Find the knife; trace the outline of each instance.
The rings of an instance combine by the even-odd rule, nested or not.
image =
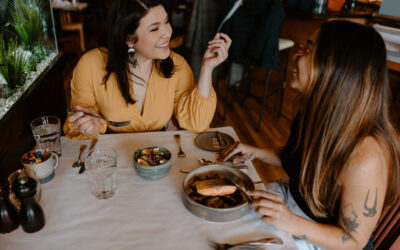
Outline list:
[[[219,146],[222,150],[223,146],[221,135],[219,131],[216,131],[216,136],[218,140],[218,141]]]
[[[220,24],[218,28],[216,33],[219,33],[221,29],[227,20],[229,20],[236,11],[241,5],[243,2],[243,0],[237,0],[234,4],[233,6],[228,13],[224,18]]]
[[[96,144],[98,141],[97,137],[96,137],[92,139],[91,144],[89,150],[89,152],[87,156],[88,158],[91,155],[94,150],[94,148]],[[79,174],[81,174],[85,171],[86,167],[85,169],[85,164],[83,161],[80,169],[79,172]]]

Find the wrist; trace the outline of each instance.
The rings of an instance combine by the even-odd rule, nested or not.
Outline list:
[[[292,223],[287,231],[289,233],[294,236],[298,236],[297,237],[304,235],[304,227],[302,227],[301,223],[304,218],[301,217],[297,215],[290,211],[290,212],[292,216],[291,220],[290,220]]]
[[[202,63],[201,70],[199,71],[206,73],[212,73],[212,72],[214,68],[214,67],[208,65],[204,63]]]

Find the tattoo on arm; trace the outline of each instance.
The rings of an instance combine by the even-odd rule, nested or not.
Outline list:
[[[342,242],[343,244],[350,239],[350,235],[345,231],[343,229]]]
[[[358,218],[358,216],[355,212],[353,207],[352,204],[350,204],[343,208],[343,209],[341,217],[344,227],[342,239],[342,243],[344,243],[351,238],[348,232],[352,232],[356,231],[356,230],[360,224],[360,222]],[[346,212],[346,216],[345,214]]]
[[[368,207],[367,202],[368,204],[368,201],[370,189],[369,188],[364,202],[364,206],[365,212],[363,212],[363,215],[366,217],[372,217],[376,215],[377,211],[376,212],[377,202],[377,189],[376,187],[376,192],[375,196],[374,203],[371,207]]]

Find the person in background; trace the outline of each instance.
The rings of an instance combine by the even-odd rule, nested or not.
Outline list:
[[[231,40],[226,34],[218,33],[209,43],[203,59],[201,72],[197,86],[194,82],[192,71],[183,57],[171,51],[169,46],[172,30],[165,7],[164,0],[114,0],[110,7],[105,33],[99,47],[86,53],[79,61],[73,73],[71,84],[71,107],[78,111],[67,118],[63,128],[67,137],[73,139],[85,139],[93,137],[100,133],[105,133],[107,129],[116,132],[132,132],[160,130],[169,125],[173,112],[181,128],[197,132],[201,132],[207,129],[212,120],[216,107],[216,94],[212,87],[212,70],[227,58]],[[116,128],[106,124],[103,120],[84,115],[84,112],[95,115],[100,114],[105,118],[112,121],[131,121],[129,126]]]
[[[309,44],[313,45],[309,50],[305,49],[298,55],[297,66],[291,86],[302,92],[302,104],[291,128],[291,134],[284,148],[257,148],[241,143],[233,149],[227,148],[218,156],[223,160],[232,159],[235,163],[250,155],[272,165],[282,166],[289,176],[288,188],[275,183],[270,191],[254,190],[249,193],[255,198],[251,204],[262,217],[263,221],[293,235],[300,249],[316,249],[312,247],[327,249],[372,249],[373,233],[381,214],[383,207],[390,206],[399,199],[400,173],[400,139],[388,116],[389,88],[386,64],[386,51],[384,42],[378,33],[371,27],[344,21],[334,21],[323,24]]]

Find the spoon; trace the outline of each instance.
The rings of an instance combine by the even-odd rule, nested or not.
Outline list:
[[[78,158],[78,160],[73,163],[72,166],[72,167],[77,168],[75,167],[79,167],[81,166],[83,162],[81,160],[81,156],[84,150],[86,149],[87,145],[81,145],[80,148],[80,152]]]

